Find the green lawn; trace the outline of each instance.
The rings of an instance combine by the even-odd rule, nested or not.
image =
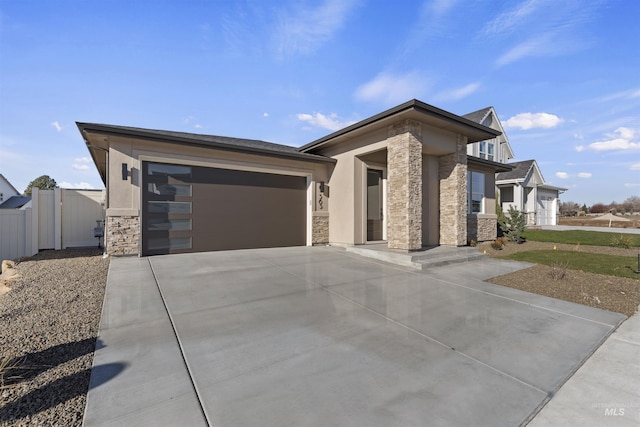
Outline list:
[[[632,247],[640,247],[640,234],[624,234],[603,232],[576,230],[559,231],[551,230],[526,230],[523,235],[527,240],[558,243],[590,245],[595,246],[612,246],[612,240],[622,237],[630,241]]]
[[[534,251],[525,251],[512,254],[505,258],[509,259],[547,265],[551,266],[563,263],[568,263],[568,268],[593,273],[622,277],[640,279],[640,274],[635,273],[638,267],[638,261],[637,257],[629,257],[571,251],[549,250],[536,250]]]

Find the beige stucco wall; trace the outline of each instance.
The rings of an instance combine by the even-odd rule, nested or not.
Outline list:
[[[108,185],[109,191],[108,214],[120,214],[139,215],[141,198],[140,193],[141,175],[141,164],[143,160],[147,160],[171,163],[180,163],[200,166],[248,170],[260,172],[279,173],[302,176],[311,175],[314,181],[328,181],[330,166],[320,163],[314,163],[293,159],[267,156],[200,147],[196,147],[112,136],[109,136],[110,140],[109,165],[110,172]],[[121,179],[121,163],[127,163],[132,176],[126,181]]]
[[[331,157],[337,160],[329,180],[330,201],[329,214],[330,218],[329,227],[329,240],[332,244],[341,245],[352,245],[366,243],[366,226],[365,215],[367,162],[359,158],[370,153],[386,149],[386,132],[380,131],[367,134],[342,143],[334,147],[328,147],[321,151],[323,155]]]
[[[309,243],[325,243],[328,239],[328,227],[329,221],[328,212],[315,212],[318,208],[314,199],[317,194],[316,183],[329,181],[332,165],[287,158],[236,152],[224,150],[166,143],[109,135],[109,165],[107,209],[107,244],[111,236],[112,246],[107,245],[107,250],[114,254],[140,254],[142,248],[141,241],[141,220],[141,167],[143,161],[151,161],[194,165],[198,166],[224,168],[310,177],[311,186],[308,219],[309,227],[307,235]],[[130,175],[126,181],[122,179],[121,164],[126,162]],[[324,205],[328,206],[329,193],[325,192]],[[126,228],[117,227],[117,224],[126,224]]]
[[[430,155],[423,155],[423,161],[422,163],[423,169],[422,214],[422,243],[426,246],[433,246],[439,244],[439,181],[438,170],[439,166],[438,157]]]

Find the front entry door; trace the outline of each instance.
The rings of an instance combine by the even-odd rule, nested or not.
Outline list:
[[[367,171],[367,241],[378,241],[383,240],[383,173],[381,170],[369,169]]]

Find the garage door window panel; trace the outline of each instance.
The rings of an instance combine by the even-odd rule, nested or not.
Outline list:
[[[151,213],[179,214],[192,214],[192,202],[184,202],[162,201],[148,201],[148,212]]]
[[[148,238],[147,249],[152,251],[163,250],[173,250],[190,249],[192,246],[191,237],[162,237],[160,238]]]
[[[188,252],[193,248],[193,220],[192,216],[193,208],[193,186],[190,182],[193,176],[193,168],[190,166],[143,162],[144,187],[143,200],[143,253],[147,255]]]
[[[158,196],[181,197],[192,197],[192,186],[188,184],[176,184],[162,183],[150,182],[147,187],[147,191]]]
[[[183,180],[191,178],[192,174],[192,167],[190,166],[169,164],[157,163],[147,163],[147,171],[148,175],[156,177],[171,177]]]
[[[188,231],[192,229],[192,219],[179,219],[157,218],[149,218],[147,225],[147,229],[150,231]]]

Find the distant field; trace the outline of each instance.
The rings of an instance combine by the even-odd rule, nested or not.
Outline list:
[[[605,220],[597,220],[596,217],[560,217],[558,223],[559,225],[576,226],[605,227],[609,227],[609,221]],[[640,228],[640,216],[625,216],[624,218],[632,221],[612,221],[611,227],[618,228]]]

